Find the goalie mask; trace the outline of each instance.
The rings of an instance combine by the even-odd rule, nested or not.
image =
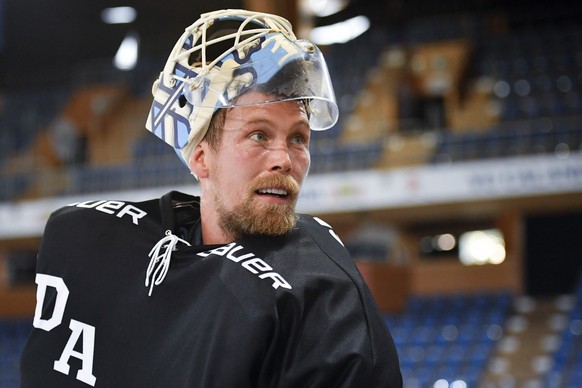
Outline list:
[[[288,21],[276,15],[240,10],[223,10],[200,15],[200,19],[187,28],[174,47],[159,78],[154,82],[152,90],[154,99],[145,127],[174,148],[187,167],[190,154],[205,136],[212,116],[218,109],[236,107],[240,95],[252,90],[259,91],[267,97],[256,105],[292,100],[302,100],[306,102],[311,130],[327,130],[337,122],[338,109],[327,67],[320,50],[312,43],[296,38]]]

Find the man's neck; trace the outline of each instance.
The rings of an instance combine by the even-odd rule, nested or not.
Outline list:
[[[205,203],[202,200],[200,209],[201,219],[202,241],[204,245],[222,244],[226,244],[233,241],[234,239],[226,234],[220,226],[218,219],[218,214],[212,205]]]

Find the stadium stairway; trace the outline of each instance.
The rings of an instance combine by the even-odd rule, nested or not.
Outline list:
[[[482,384],[483,388],[506,387],[548,387],[544,381],[545,375],[553,366],[553,352],[557,350],[560,344],[562,333],[566,328],[568,320],[567,315],[573,304],[573,296],[564,295],[556,297],[544,298],[519,297],[515,299],[513,312],[508,318],[504,327],[504,336],[500,339],[492,355]]]

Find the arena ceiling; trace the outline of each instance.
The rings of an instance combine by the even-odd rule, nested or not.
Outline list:
[[[66,71],[75,66],[113,57],[125,35],[130,31],[138,32],[140,39],[140,55],[145,57],[166,58],[173,44],[186,26],[192,23],[201,13],[223,8],[239,8],[260,9],[269,8],[293,10],[299,0],[110,0],[0,0],[0,87],[26,85],[42,80],[42,75],[55,69]],[[410,1],[406,0],[350,0],[348,8],[338,14],[318,20],[315,24],[330,24],[360,14],[368,16],[373,24],[397,22],[403,19],[420,16],[424,13],[455,12],[474,12],[504,7],[510,4],[524,4],[538,4],[538,12],[548,6],[546,0],[531,0],[526,3],[520,0],[452,0],[446,3],[421,0]],[[101,12],[105,7],[132,6],[137,10],[137,18],[132,24],[106,25],[101,20]],[[581,3],[576,0],[556,0],[550,7],[557,7],[559,3],[566,14],[581,15]]]
[[[296,13],[297,0],[164,0],[160,1],[142,0],[90,0],[86,1],[72,0],[0,0],[0,87],[26,85],[29,80],[41,80],[44,73],[58,69],[65,71],[75,66],[113,57],[125,35],[130,31],[138,32],[140,39],[140,56],[165,58],[185,27],[193,22],[201,13],[223,8],[245,8],[259,10],[272,9],[293,21],[291,16],[280,10]],[[357,13],[366,13],[372,18],[381,18],[384,13],[378,10],[387,8],[396,9],[404,0],[394,0],[387,2],[368,0],[350,0],[348,9],[341,14],[328,18],[330,23]],[[104,8],[129,5],[137,10],[137,19],[131,24],[108,25],[102,22],[101,13]]]
[[[242,0],[167,0],[157,1],[135,0],[52,0],[48,1],[28,0],[0,0],[0,72],[2,79],[18,77],[24,84],[29,73],[30,78],[39,79],[38,75],[58,67],[65,68],[104,58],[112,58],[124,37],[130,31],[136,31],[140,37],[140,50],[143,55],[167,56],[173,44],[186,26],[192,23],[200,13],[222,8],[242,8]],[[101,13],[104,8],[117,6],[133,6],[137,11],[137,18],[133,23],[108,25],[102,22]],[[16,79],[10,79],[11,85]]]

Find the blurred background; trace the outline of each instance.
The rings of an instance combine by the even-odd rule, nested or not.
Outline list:
[[[385,316],[397,346],[406,387],[582,387],[582,1],[427,0],[283,0],[145,1],[0,0],[0,387],[18,387],[18,356],[31,326],[35,301],[34,264],[45,221],[55,208],[77,201],[96,199],[142,200],[176,189],[196,195],[197,184],[169,147],[145,130],[144,125],[151,101],[151,88],[177,38],[201,13],[221,8],[243,8],[280,14],[292,21],[298,36],[317,42],[326,57],[340,107],[340,120],[332,130],[312,134],[312,167],[298,205],[299,211],[312,213],[332,224],[351,252]]]

